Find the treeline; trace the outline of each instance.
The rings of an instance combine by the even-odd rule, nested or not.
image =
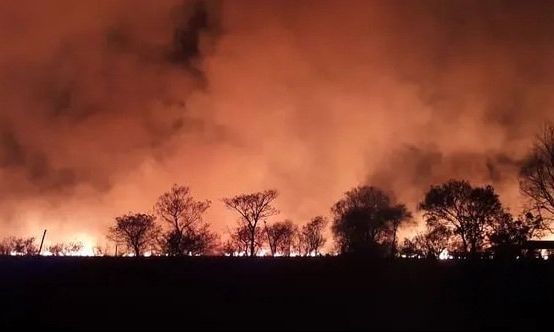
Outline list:
[[[231,228],[224,240],[210,229],[210,225],[204,219],[204,214],[211,207],[212,201],[195,199],[188,187],[176,185],[158,198],[151,213],[130,213],[117,217],[114,224],[108,231],[108,238],[116,244],[116,254],[180,256],[212,255],[255,256],[260,254],[286,256],[297,255],[306,256],[319,255],[327,241],[324,235],[328,223],[334,238],[333,251],[339,254],[358,254],[379,257],[419,257],[438,258],[443,252],[458,258],[493,257],[513,258],[522,254],[521,248],[529,239],[539,239],[552,232],[550,226],[554,213],[554,127],[546,126],[544,131],[536,140],[533,148],[522,165],[518,177],[521,191],[527,199],[522,213],[514,216],[504,207],[492,185],[474,186],[467,181],[453,179],[441,184],[431,186],[417,206],[417,211],[425,221],[424,230],[413,237],[398,241],[399,229],[415,223],[413,216],[404,203],[397,201],[392,194],[372,186],[359,186],[349,191],[331,207],[332,223],[322,216],[316,216],[300,227],[289,220],[270,222],[279,212],[275,205],[279,192],[272,190],[238,195],[223,199],[222,203],[238,217],[238,223]],[[33,238],[23,239],[10,238],[0,242],[0,254],[33,254],[37,252]],[[69,245],[58,244],[46,249],[56,255],[70,254],[81,249],[74,243]]]
[[[134,256],[148,255],[182,256],[212,255],[223,254],[231,256],[239,255],[254,256],[260,254],[263,249],[267,250],[266,254],[287,256],[296,255],[318,255],[326,241],[322,233],[328,221],[319,215],[306,224],[300,227],[289,220],[268,223],[269,218],[280,213],[273,205],[279,194],[275,190],[239,195],[222,200],[225,206],[236,213],[240,220],[229,232],[226,240],[222,242],[219,235],[211,231],[208,223],[204,221],[204,214],[211,205],[210,201],[195,200],[187,186],[174,185],[169,191],[161,195],[155,205],[153,214],[137,213],[130,213],[116,218],[113,226],[109,228],[108,238],[122,248],[126,249]],[[124,254],[123,250],[118,254]]]
[[[24,238],[11,236],[0,241],[0,255],[35,255],[39,253],[39,246],[35,241],[35,237]],[[50,245],[45,248],[48,253],[53,256],[70,256],[79,252],[84,247],[81,241],[75,241],[77,242],[62,243],[64,242],[55,243]]]

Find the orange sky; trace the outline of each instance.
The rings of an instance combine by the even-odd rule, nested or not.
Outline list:
[[[3,1],[0,7],[0,237],[11,234],[40,236],[41,229],[48,228],[48,240],[76,240],[104,244],[106,229],[115,216],[130,211],[151,211],[156,198],[174,183],[187,184],[198,198],[214,201],[206,219],[222,234],[237,218],[223,207],[220,198],[239,193],[275,188],[281,193],[277,203],[281,216],[301,223],[318,214],[328,215],[330,206],[348,189],[359,184],[373,184],[392,191],[413,209],[428,185],[454,177],[466,178],[477,184],[492,183],[515,213],[521,206],[516,177],[518,165],[543,123],[552,119],[554,55],[554,3],[507,1],[204,1]]]

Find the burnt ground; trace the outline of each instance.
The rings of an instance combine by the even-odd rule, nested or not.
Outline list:
[[[420,329],[535,328],[551,323],[554,298],[554,264],[547,261],[519,261],[507,263],[488,261],[472,262],[410,260],[375,260],[337,257],[299,258],[255,258],[195,257],[178,259],[162,258],[143,258],[0,257],[0,329],[30,328],[85,329],[150,329],[154,330],[177,329],[323,330],[340,329]]]

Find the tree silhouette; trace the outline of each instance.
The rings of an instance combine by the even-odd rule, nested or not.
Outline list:
[[[400,248],[400,253],[404,256],[410,258],[416,257],[417,258],[425,256],[422,235],[418,234],[412,238],[405,238]]]
[[[13,237],[7,237],[9,238],[5,238],[0,241],[0,255],[11,255],[14,250],[14,246]]]
[[[466,181],[451,180],[443,184],[436,186],[431,186],[424,199],[419,205],[419,209],[423,211],[427,226],[431,228],[446,226],[454,235],[459,237],[462,253],[466,255],[475,256],[478,252],[482,252],[486,244],[487,236],[493,225],[504,213],[501,203],[492,186],[478,187],[473,187]]]
[[[520,169],[519,178],[520,189],[531,201],[541,218],[550,221],[554,221],[554,126],[547,124],[541,136],[537,137],[535,144],[531,152]]]
[[[155,212],[173,228],[163,236],[164,242],[162,245],[166,253],[173,256],[190,255],[194,255],[208,252],[213,247],[216,236],[209,231],[208,224],[203,222],[203,215],[211,205],[211,201],[198,201],[192,196],[188,187],[182,186],[174,185],[169,192],[162,194],[155,205]]]
[[[62,243],[57,243],[47,247],[47,251],[51,253],[54,256],[59,256],[63,255],[64,244]]]
[[[82,242],[71,242],[67,243],[56,243],[47,247],[47,251],[51,253],[54,256],[66,256],[74,254],[80,251],[83,247],[83,246]]]
[[[293,237],[292,247],[296,254],[302,256],[308,256],[310,252],[310,248],[307,239],[303,231],[297,227],[295,227]]]
[[[389,217],[391,221],[390,224],[390,231],[392,235],[391,244],[391,254],[394,258],[397,254],[398,248],[398,231],[400,226],[412,220],[412,215],[404,204],[399,204],[390,210],[390,215]]]
[[[92,249],[93,249],[93,256],[102,256],[106,255],[106,250],[99,245],[95,245]]]
[[[252,256],[256,255],[263,245],[264,241],[264,233],[260,227],[256,228],[253,241],[254,245],[252,250],[251,243],[251,237],[250,228],[244,223],[240,222],[233,230],[230,235],[230,239],[225,243],[224,251],[228,254],[233,256],[236,255],[243,255],[248,256],[251,252],[255,253]]]
[[[222,244],[221,249],[222,254],[226,256],[236,256],[240,253],[239,252],[236,245],[233,241],[232,239],[228,239]]]
[[[8,255],[14,254],[17,255],[26,255],[24,256],[34,255],[38,253],[38,249],[35,243],[35,237],[24,238],[10,237],[3,240],[1,246],[1,250],[3,254]]]
[[[80,251],[83,247],[83,243],[79,241],[74,241],[76,242],[69,242],[69,243],[65,245],[64,252],[65,256],[66,255],[74,254]]]
[[[291,256],[294,244],[294,240],[296,232],[298,232],[298,227],[289,220],[285,220],[285,230],[282,234],[282,239],[277,246],[277,252],[281,253],[284,256]]]
[[[316,216],[309,222],[302,227],[302,239],[306,242],[305,247],[305,254],[309,255],[313,254],[316,255],[320,254],[320,249],[325,245],[326,241],[323,235],[323,231],[326,226],[328,222],[324,217],[320,216]]]
[[[155,222],[155,217],[151,215],[139,213],[135,214],[129,213],[129,214],[122,216],[116,218],[116,225],[110,228],[108,238],[118,243],[124,243],[128,249],[133,251],[135,256],[142,256],[147,249],[156,245],[160,232],[160,227]]]
[[[387,243],[391,244],[395,241],[396,231],[401,223],[408,220],[409,215],[403,204],[394,204],[388,195],[381,190],[377,188],[369,186],[361,186],[353,189],[345,193],[345,197],[336,203],[332,208],[332,212],[334,216],[332,228],[338,247],[338,250],[342,253],[356,252],[360,253],[383,254],[386,250],[384,246]]]
[[[161,246],[163,252],[173,256],[187,255],[191,256],[204,255],[211,253],[215,249],[218,238],[217,234],[211,232],[207,224],[203,224],[198,227],[187,229],[183,234],[179,233],[175,230],[170,231],[162,237]]]
[[[540,216],[535,216],[530,211],[515,219],[511,214],[505,213],[492,225],[492,229],[489,238],[492,250],[496,258],[513,258],[521,253],[520,247],[528,240],[535,238],[540,238],[544,236],[546,232],[551,230]]]
[[[450,244],[451,232],[449,228],[441,224],[436,224],[431,227],[427,227],[425,232],[418,234],[411,239],[405,239],[401,250],[403,254],[409,257],[415,256],[431,258],[439,258],[439,255],[445,250],[449,248]]]
[[[248,248],[248,255],[253,256],[255,255],[256,239],[256,235],[258,231],[259,221],[265,221],[269,217],[277,214],[278,210],[272,206],[273,201],[277,198],[278,194],[276,190],[266,190],[266,191],[249,194],[245,194],[223,199],[224,204],[230,209],[238,213],[248,232],[248,239],[249,243]]]
[[[279,253],[285,256],[290,256],[291,247],[295,229],[293,224],[290,220],[286,220],[282,222],[277,222],[271,225],[265,227],[265,232],[267,236],[268,243],[272,257]]]
[[[235,248],[235,252],[240,255],[241,253],[247,256],[249,252],[250,242],[250,235],[249,230],[247,226],[242,224],[238,224],[231,236],[231,240]],[[254,240],[255,248],[256,253],[261,244],[261,241]],[[256,235],[255,239],[259,239],[260,237]]]

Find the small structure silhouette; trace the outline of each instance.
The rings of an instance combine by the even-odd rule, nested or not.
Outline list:
[[[550,240],[528,240],[520,247],[521,249],[534,250],[554,250],[554,241]]]

